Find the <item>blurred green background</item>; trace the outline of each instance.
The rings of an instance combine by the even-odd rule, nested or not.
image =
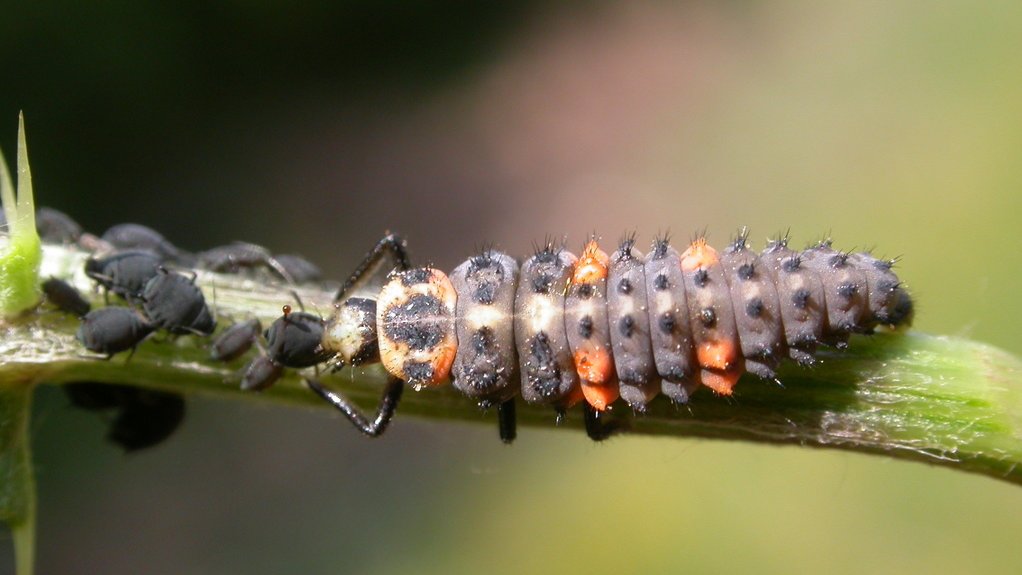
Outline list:
[[[383,3],[350,0],[341,2],[21,2],[6,7],[0,23],[0,145],[12,157],[18,109],[25,110],[38,201],[65,210],[96,233],[121,220],[149,223],[189,250],[243,238],[308,256],[339,279],[387,228],[407,235],[416,261],[451,268],[485,242],[519,255],[550,233],[577,247],[593,229],[611,241],[634,229],[644,243],[665,229],[682,239],[703,228],[720,245],[742,224],[759,240],[790,227],[797,243],[831,234],[840,248],[869,248],[903,259],[898,271],[918,298],[917,328],[928,333],[963,335],[1022,353],[1019,275],[1022,252],[1022,2],[649,2]],[[712,442],[624,437],[596,446],[577,433],[525,429],[511,449],[498,444],[493,426],[444,424],[401,418],[384,439],[369,442],[328,412],[194,399],[184,428],[159,449],[126,457],[102,441],[104,422],[69,408],[57,389],[40,393],[33,422],[40,493],[39,573],[518,573],[522,572],[1017,573],[1022,567],[1022,489],[985,478],[847,453]]]

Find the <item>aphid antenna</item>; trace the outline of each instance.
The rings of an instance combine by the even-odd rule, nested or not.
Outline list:
[[[306,310],[304,303],[297,291],[293,287],[289,290],[289,294],[293,297],[300,311],[305,312]],[[289,315],[291,311],[291,307],[289,305],[285,305],[282,309],[285,316]]]

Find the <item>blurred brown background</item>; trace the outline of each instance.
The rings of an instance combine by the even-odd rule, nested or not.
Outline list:
[[[903,259],[898,271],[919,299],[918,330],[964,335],[1022,353],[1020,284],[1022,180],[1022,4],[1015,2],[627,3],[346,2],[197,2],[17,3],[0,19],[0,146],[12,156],[18,109],[25,109],[37,197],[98,232],[122,220],[150,224],[189,250],[241,238],[306,255],[339,279],[387,228],[407,235],[414,259],[450,269],[485,242],[522,256],[549,233],[577,248],[594,229],[612,242],[633,229],[644,243],[666,229],[683,239],[704,228],[718,245],[743,224],[757,241],[790,227],[797,244],[831,234],[841,248],[869,248]],[[475,573],[731,572],[792,573],[1019,572],[1022,490],[989,479],[844,453],[672,439],[624,438],[594,446],[580,434],[525,429],[511,449],[498,444],[493,426],[447,425],[399,417],[388,437],[369,442],[329,413],[194,399],[185,427],[163,447],[126,458],[102,441],[103,422],[70,409],[57,390],[39,396],[34,423],[40,498],[39,573]]]

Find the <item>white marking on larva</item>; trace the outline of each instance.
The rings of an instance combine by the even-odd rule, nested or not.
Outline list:
[[[332,322],[328,322],[327,331],[323,340],[325,347],[338,353],[348,363],[366,342],[360,327],[361,319],[361,313],[353,308],[343,307],[339,311],[337,318]]]
[[[628,315],[633,313],[635,306],[633,297],[625,297],[620,300],[620,315]]]
[[[656,301],[655,301],[657,313],[661,314],[666,312],[673,311],[675,307],[672,294],[665,290],[663,291],[656,292]]]
[[[506,314],[494,306],[486,305],[474,306],[463,319],[473,332],[483,327],[494,327],[507,320]]]
[[[557,312],[549,298],[543,297],[538,297],[532,299],[526,309],[527,319],[532,333],[538,333],[541,331],[548,331],[552,323],[553,318],[557,316]]]

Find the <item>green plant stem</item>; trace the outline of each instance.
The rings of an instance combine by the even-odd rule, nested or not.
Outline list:
[[[716,397],[707,390],[700,391],[688,406],[676,407],[659,397],[647,415],[636,417],[623,405],[612,412],[634,433],[740,440],[845,449],[929,462],[1022,484],[1022,390],[1019,359],[989,346],[957,338],[897,333],[855,338],[847,351],[822,350],[819,365],[808,370],[788,363],[779,374],[783,386],[746,377],[739,383],[734,398]],[[62,313],[44,310],[5,326],[0,347],[0,382],[60,383],[86,381],[131,384],[190,394],[198,393],[292,404],[325,405],[291,372],[273,388],[262,393],[240,392],[236,380],[245,360],[226,365],[208,360],[208,340],[189,336],[173,339],[160,335],[144,343],[130,360],[125,353],[107,362],[90,356],[73,337],[79,321]],[[222,325],[256,315],[267,324],[279,315],[281,306],[294,302],[285,286],[237,277],[200,273],[198,281],[216,308]],[[494,422],[495,415],[483,416],[472,402],[449,387],[406,393],[399,410],[401,416],[414,415],[442,419]],[[377,365],[349,373],[345,371],[324,380],[364,407],[372,407],[378,399],[384,375]],[[92,288],[81,272],[84,253],[48,245],[44,251],[43,274],[68,278],[84,290]],[[554,414],[548,407],[519,404],[519,420],[526,425],[554,427]],[[309,310],[329,315],[331,290],[304,289],[299,291]],[[572,410],[564,427],[581,427],[580,410]]]

